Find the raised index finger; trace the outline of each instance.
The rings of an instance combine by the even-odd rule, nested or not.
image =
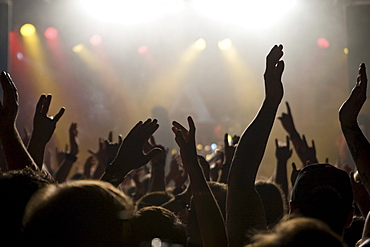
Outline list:
[[[286,102],[287,111],[288,115],[291,115],[291,110],[288,102]]]

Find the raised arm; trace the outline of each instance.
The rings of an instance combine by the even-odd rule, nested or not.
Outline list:
[[[223,218],[221,212],[215,199],[206,181],[206,179],[202,169],[198,161],[198,158],[196,150],[195,137],[195,126],[192,118],[188,116],[189,130],[187,130],[180,124],[174,121],[172,130],[175,134],[175,140],[180,148],[181,159],[185,169],[188,173],[190,178],[192,193],[199,226],[203,241],[203,246],[227,246],[227,236]]]
[[[230,246],[242,246],[243,243],[250,240],[246,235],[251,229],[266,229],[266,224],[263,206],[260,198],[254,187],[255,178],[266,147],[267,141],[273,125],[277,110],[283,96],[283,87],[281,79],[284,68],[284,62],[279,59],[283,56],[282,45],[278,46],[275,45],[266,58],[266,68],[264,76],[265,82],[265,99],[256,117],[243,133],[235,152],[233,161],[229,172],[228,185],[227,208],[227,228]]]
[[[57,123],[64,113],[65,109],[63,106],[59,111],[54,117],[50,116],[51,117],[47,116],[52,97],[49,93],[49,95],[42,94],[37,104],[33,122],[33,130],[28,147],[28,151],[34,160],[37,165],[40,169],[42,168],[44,155],[45,147],[51,138],[55,130]]]
[[[348,145],[349,149],[354,160],[360,176],[362,182],[368,191],[370,193],[370,185],[369,181],[370,177],[370,145],[364,134],[362,132],[358,124],[357,119],[359,113],[362,107],[366,100],[367,78],[365,64],[361,64],[358,75],[356,85],[353,89],[349,97],[343,104],[340,109],[339,114],[339,118],[342,130]]]
[[[22,141],[18,131],[16,127],[16,121],[18,113],[18,96],[17,89],[11,78],[9,73],[2,71],[0,77],[1,85],[4,93],[3,98],[3,102],[0,102],[0,138],[3,148],[4,153],[7,163],[8,169],[11,170],[22,169],[28,166],[29,167],[35,169],[39,169],[28,152]]]
[[[140,121],[134,126],[125,138],[119,148],[117,155],[111,164],[107,166],[101,180],[109,182],[115,186],[118,186],[123,180],[126,175],[132,170],[140,167],[149,162],[154,156],[158,155],[162,151],[158,148],[154,148],[146,153],[145,154],[143,150],[144,146],[148,140],[159,127],[157,120],[148,119],[144,122]]]
[[[74,163],[76,162],[77,158],[78,150],[79,152],[77,141],[77,136],[78,132],[76,123],[71,123],[69,130],[70,151],[65,153],[63,161],[60,164],[58,168],[53,175],[54,175],[54,177],[59,183],[64,182],[67,178],[70,171]]]
[[[289,138],[287,135],[286,139],[286,143],[284,144],[279,144],[278,140],[276,138],[275,141],[276,148],[275,155],[277,159],[277,163],[275,169],[272,179],[274,182],[280,186],[284,193],[286,198],[290,197],[289,196],[288,188],[287,167],[287,162],[290,157],[291,157],[292,153],[292,149],[290,147]]]
[[[319,162],[317,160],[315,146],[314,142],[312,140],[312,146],[310,147],[307,143],[304,135],[303,134],[302,139],[295,126],[292,115],[290,106],[288,102],[286,102],[287,113],[282,113],[282,115],[278,118],[281,122],[283,127],[289,135],[290,139],[292,142],[295,150],[302,163],[303,166],[306,166],[308,161],[309,164],[315,163]]]
[[[157,145],[153,136],[152,136],[146,146],[145,151],[149,151],[154,148],[156,147],[160,149],[161,153],[152,158],[150,162],[151,168],[151,174],[148,192],[159,191],[165,191],[166,188],[165,183],[165,167],[167,151],[162,145]]]

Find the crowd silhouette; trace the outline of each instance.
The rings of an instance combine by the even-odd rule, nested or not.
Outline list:
[[[50,166],[50,153],[45,153],[45,148],[65,111],[63,107],[53,116],[48,116],[52,95],[42,95],[36,105],[32,132],[29,137],[22,139],[16,126],[19,104],[17,89],[9,73],[2,71],[0,79],[4,94],[0,107],[1,170],[0,174],[1,208],[1,246],[204,246],[208,247],[239,246],[264,247],[275,246],[370,246],[370,181],[370,145],[358,123],[358,116],[366,100],[367,80],[365,64],[360,65],[355,86],[349,96],[339,108],[339,120],[343,134],[356,167],[342,169],[331,164],[318,162],[314,140],[309,146],[305,136],[300,134],[295,126],[290,105],[286,102],[286,112],[277,117],[277,111],[283,99],[284,93],[282,78],[284,70],[283,45],[275,45],[267,55],[264,77],[265,98],[255,117],[240,135],[235,135],[230,143],[226,132],[223,150],[218,150],[210,160],[197,153],[196,124],[190,115],[185,125],[177,121],[172,122],[173,138],[178,146],[179,154],[170,153],[168,148],[156,142],[153,136],[160,124],[155,118],[137,122],[125,137],[118,135],[118,141],[114,143],[112,131],[106,140],[100,139],[98,151],[91,151],[81,170],[71,175],[71,171],[80,150],[78,142],[78,125],[72,121],[69,130],[69,144],[63,152],[57,149],[54,154],[58,164],[57,168]],[[276,140],[276,163],[274,171],[269,179],[255,181],[275,119],[279,120],[287,134],[285,144]],[[289,163],[293,151],[298,155],[301,164]],[[288,175],[287,168],[292,164],[292,173]],[[168,170],[165,163],[169,160]]]

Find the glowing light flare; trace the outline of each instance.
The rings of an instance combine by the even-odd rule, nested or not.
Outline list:
[[[203,149],[203,145],[201,144],[199,144],[195,147],[197,147],[197,150],[201,151]]]
[[[230,49],[232,45],[232,41],[228,38],[225,39],[218,42],[218,46],[220,50],[226,50]]]
[[[143,54],[147,52],[148,52],[148,47],[144,45],[140,46],[137,50],[138,55],[139,54]]]
[[[283,0],[279,1],[273,0],[261,0],[257,1],[253,0],[193,0],[192,3],[194,8],[201,14],[206,16],[211,19],[240,26],[247,28],[254,29],[271,26],[276,23],[288,14],[287,13],[292,10],[295,5],[296,0]]]
[[[92,35],[89,40],[90,44],[94,45],[95,46],[101,45],[103,40],[102,36],[101,36],[97,34],[93,35]]]
[[[20,32],[23,37],[29,37],[35,34],[36,34],[36,29],[34,25],[28,23],[23,25],[22,25],[20,29]]]
[[[84,45],[82,44],[78,44],[76,45],[72,48],[73,53],[74,52],[75,53],[79,53],[84,49]]]
[[[344,48],[343,51],[346,55],[349,54],[349,49],[348,48]]]
[[[167,14],[177,14],[181,12],[184,8],[184,2],[181,0],[138,0],[134,1],[124,0],[106,0],[103,5],[101,0],[80,0],[81,6],[85,9],[87,13],[101,21],[108,22],[115,22],[122,23],[130,25],[131,24],[144,23],[150,21]]]
[[[323,38],[319,38],[317,41],[317,45],[321,48],[325,49],[330,47],[330,43],[327,39]]]
[[[57,38],[58,36],[58,31],[57,29],[53,27],[50,27],[46,29],[44,33],[45,38],[49,40],[53,40]]]
[[[194,42],[194,48],[199,51],[202,51],[206,49],[207,45],[206,41],[202,38],[198,39],[198,40]]]

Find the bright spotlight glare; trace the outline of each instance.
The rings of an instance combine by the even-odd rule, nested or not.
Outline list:
[[[202,0],[193,0],[193,5],[196,10],[202,14],[212,19],[241,26],[248,28],[254,29],[271,26],[286,15],[290,11],[292,10],[295,5],[296,0],[282,0],[278,1],[274,0]]]
[[[72,49],[74,53],[78,53],[82,51],[84,49],[84,45],[80,43],[80,44],[75,45]]]
[[[36,29],[34,25],[27,23],[29,24],[25,24],[20,28],[20,32],[22,36],[27,37],[34,35],[36,33]]]
[[[196,50],[200,51],[205,50],[207,45],[205,40],[202,38],[198,39],[196,42],[195,40],[194,46]]]
[[[230,48],[231,48],[232,44],[232,41],[228,38],[225,39],[218,42],[218,46],[220,50],[226,50]]]
[[[138,0],[134,1],[126,0],[107,0],[103,2],[99,0],[80,0],[82,7],[92,16],[101,21],[122,23],[130,25],[131,24],[143,23],[148,22],[167,14],[177,14],[181,12],[184,8],[184,2],[181,0]]]

